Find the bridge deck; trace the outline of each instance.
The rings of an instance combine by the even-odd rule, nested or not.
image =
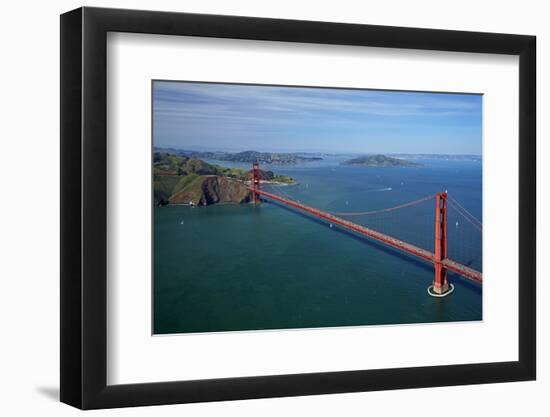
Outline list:
[[[255,190],[249,187],[249,190],[262,196],[300,210],[340,226],[344,228],[355,232],[417,257],[425,261],[432,263],[434,262],[435,254],[411,244],[374,230],[333,215],[329,213],[301,203],[281,197],[271,193],[261,190]],[[478,283],[482,283],[482,273],[448,258],[441,263],[449,270]]]

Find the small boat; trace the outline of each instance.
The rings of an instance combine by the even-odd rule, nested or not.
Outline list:
[[[184,225],[184,221],[182,220],[180,224],[183,225]]]

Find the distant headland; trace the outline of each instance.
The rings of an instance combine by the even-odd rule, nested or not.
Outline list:
[[[344,165],[350,165],[366,167],[406,167],[421,166],[422,164],[417,163],[402,159],[395,158],[384,155],[379,154],[377,155],[368,155],[355,158],[347,160],[341,163]]]
[[[159,148],[156,150],[172,153],[176,155],[185,156],[194,158],[215,160],[222,161],[250,163],[257,162],[264,164],[292,165],[305,162],[318,161],[324,159],[317,156],[307,156],[301,153],[264,152],[253,151],[249,150],[235,153],[219,151],[197,151],[177,149],[170,148],[166,149]]]

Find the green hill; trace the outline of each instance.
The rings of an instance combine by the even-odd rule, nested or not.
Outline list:
[[[386,156],[380,154],[378,155],[371,155],[363,156],[345,161],[341,164],[347,165],[351,165],[367,167],[403,167],[420,166],[420,164],[405,160]]]
[[[163,152],[155,152],[153,156],[153,170],[154,202],[156,206],[163,206],[169,204],[180,204],[207,205],[219,203],[245,203],[249,201],[250,197],[246,182],[250,179],[250,171],[237,168],[228,168],[210,164],[200,159]],[[294,183],[293,179],[287,176],[276,175],[271,171],[261,171],[262,177],[269,181],[289,184]]]

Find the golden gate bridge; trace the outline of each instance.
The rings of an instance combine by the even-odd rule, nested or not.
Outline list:
[[[450,208],[470,226],[481,242],[482,223],[456,200],[449,196],[447,192],[440,192],[412,201],[388,208],[359,212],[329,212],[303,203],[294,199],[279,187],[271,186],[272,192],[262,189],[262,184],[270,183],[256,161],[252,167],[250,184],[248,188],[251,193],[251,199],[254,204],[260,203],[262,198],[276,202],[282,205],[327,222],[332,226],[334,224],[345,230],[355,233],[433,265],[434,269],[434,277],[432,285],[428,289],[428,293],[433,296],[440,297],[450,294],[454,288],[447,280],[447,271],[453,272],[477,284],[482,285],[482,273],[472,265],[469,266],[462,262],[449,256],[448,234],[448,213]],[[433,250],[426,249],[412,243],[375,229],[346,219],[343,217],[372,216],[394,212],[430,201],[435,204],[433,244]],[[465,259],[471,260],[473,251],[480,251],[480,244],[477,248],[470,243],[470,253]],[[459,258],[461,244],[454,245],[457,253],[455,258]],[[457,220],[456,229],[460,224]]]

